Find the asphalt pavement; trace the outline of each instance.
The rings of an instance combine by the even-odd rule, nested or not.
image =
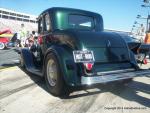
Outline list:
[[[20,59],[18,52],[16,52],[20,49],[16,48],[7,48],[9,49],[0,50],[0,69],[10,67],[15,66],[19,64],[19,57]]]
[[[60,98],[52,96],[47,90],[44,79],[40,77],[34,75],[30,73],[19,67],[18,63],[12,63],[11,61],[17,61],[19,58],[18,54],[16,53],[14,49],[6,50],[6,53],[11,54],[12,58],[10,55],[6,55],[5,52],[0,51],[0,56],[2,52],[4,56],[8,56],[2,60],[1,59],[3,57],[0,57],[0,62],[2,61],[1,66],[4,67],[0,69],[0,113],[150,113],[150,76],[137,77],[131,82],[127,84],[115,83],[99,85],[94,88],[83,89],[77,90],[71,93],[69,97]],[[3,62],[7,59],[11,62]],[[10,67],[9,63],[13,64]],[[3,64],[8,64],[6,65]]]

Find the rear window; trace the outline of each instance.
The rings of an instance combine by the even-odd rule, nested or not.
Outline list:
[[[94,18],[92,17],[80,15],[71,14],[70,16],[69,14],[69,24],[71,28],[83,29],[87,29],[89,30],[92,29],[90,30],[94,29]]]

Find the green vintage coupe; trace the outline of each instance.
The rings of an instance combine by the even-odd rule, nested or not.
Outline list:
[[[56,7],[54,8],[50,8],[46,10],[39,15],[38,22],[38,34],[39,32],[38,40],[39,40],[37,44],[33,45],[30,49],[26,48],[21,49],[21,66],[26,68],[28,71],[45,78],[48,89],[50,93],[56,96],[66,95],[70,87],[91,85],[104,83],[108,83],[114,81],[128,81],[132,78],[138,76],[142,76],[150,74],[150,70],[144,70],[140,69],[134,56],[134,52],[141,49],[141,52],[146,53],[150,50],[145,44],[144,48],[140,47],[135,43],[128,45],[125,41],[122,36],[116,33],[108,32],[104,32],[103,21],[102,16],[99,14],[87,11],[77,9],[63,8]]]

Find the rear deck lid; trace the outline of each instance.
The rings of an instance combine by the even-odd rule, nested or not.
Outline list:
[[[115,62],[122,62],[129,61],[129,51],[126,43],[122,37],[119,34],[110,32],[93,32],[83,31],[79,31],[81,32],[77,32],[77,37],[81,45],[82,49],[85,49],[93,51],[96,63],[97,62],[108,62],[106,63]]]

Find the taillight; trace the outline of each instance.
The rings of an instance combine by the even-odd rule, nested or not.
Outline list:
[[[143,61],[143,64],[147,64],[148,63],[146,57]]]
[[[84,65],[86,69],[86,70],[91,71],[93,67],[93,63],[84,63]]]

